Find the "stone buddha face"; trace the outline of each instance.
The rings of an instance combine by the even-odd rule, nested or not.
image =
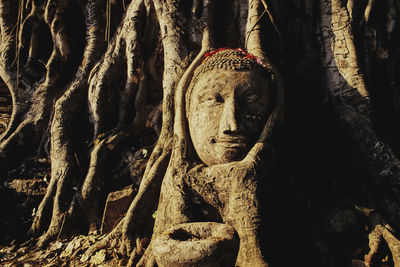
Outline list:
[[[199,75],[195,81],[192,81],[193,85],[189,98],[190,103],[187,112],[189,130],[192,142],[197,153],[200,159],[208,166],[226,163],[243,159],[252,146],[256,142],[267,116],[269,94],[267,88],[267,80],[257,71],[251,69],[245,70],[223,69],[217,68],[206,72]]]

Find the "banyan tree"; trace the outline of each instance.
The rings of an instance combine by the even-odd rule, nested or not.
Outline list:
[[[51,178],[26,235],[27,239],[33,237],[41,250],[58,238],[101,231],[107,196],[129,185],[133,192],[132,199],[120,220],[83,254],[88,258],[104,247],[112,247],[129,260],[129,266],[307,266],[357,263],[367,267],[388,256],[388,262],[400,267],[400,242],[396,231],[400,230],[400,171],[398,131],[395,126],[400,114],[400,1],[346,0],[305,0],[287,1],[265,0],[0,0],[0,74],[12,97],[12,114],[6,129],[0,136],[0,175],[2,184],[9,182],[8,174],[30,158],[48,158],[51,164]],[[354,240],[368,249],[354,249],[350,240]]]

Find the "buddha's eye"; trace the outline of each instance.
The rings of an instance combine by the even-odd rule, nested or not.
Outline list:
[[[224,103],[224,99],[220,94],[216,94],[215,97],[215,101],[218,103]]]
[[[258,95],[253,95],[255,94],[246,96],[245,101],[247,103],[254,103],[256,102],[258,97],[256,96]]]

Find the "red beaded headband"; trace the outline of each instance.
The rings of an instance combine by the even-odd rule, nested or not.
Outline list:
[[[264,67],[265,68],[267,68],[266,64],[264,62],[261,58],[249,53],[244,50],[240,48],[232,49],[233,48],[224,47],[222,48],[221,48],[208,52],[204,55],[203,62],[207,60],[206,59],[215,54],[221,51],[230,50],[241,52],[242,57],[245,58],[249,59]]]

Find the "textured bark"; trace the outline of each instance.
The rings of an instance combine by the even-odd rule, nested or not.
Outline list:
[[[342,1],[321,1],[321,27],[324,39],[325,57],[324,61],[329,89],[332,97],[332,101],[340,118],[348,129],[358,148],[368,169],[373,188],[371,192],[374,203],[379,209],[383,211],[390,222],[398,227],[400,207],[398,200],[400,196],[400,163],[395,154],[375,131],[372,119],[372,107],[363,72],[360,67],[352,29],[353,6],[346,6]],[[387,241],[390,248],[398,246],[398,241],[394,236],[387,238],[388,232],[381,229],[383,227],[378,225],[374,231],[374,235],[382,236]],[[372,2],[366,8],[364,17],[368,20]],[[395,248],[392,253],[395,266],[399,265]],[[370,259],[373,252],[368,255]]]
[[[31,230],[32,234],[39,233],[48,228],[46,234],[41,237],[40,246],[45,242],[59,234],[62,231],[61,226],[67,215],[68,207],[72,197],[72,187],[77,184],[83,179],[79,164],[77,145],[75,140],[70,138],[74,133],[74,128],[80,126],[77,123],[76,118],[80,113],[84,112],[82,107],[85,103],[89,75],[96,62],[102,54],[104,47],[103,35],[104,33],[104,21],[102,21],[101,9],[105,1],[88,1],[86,5],[86,26],[87,42],[81,66],[70,86],[63,96],[58,99],[55,105],[54,117],[51,125],[51,147],[50,156],[52,159],[52,175],[46,195],[39,206],[37,215],[32,225]],[[49,224],[49,215],[51,219]]]
[[[13,112],[9,127],[1,137],[1,152],[3,160],[2,172],[9,170],[21,161],[22,157],[32,154],[38,147],[48,125],[51,115],[54,102],[63,93],[65,82],[70,75],[74,57],[79,57],[79,52],[74,55],[73,42],[72,37],[64,33],[68,31],[64,23],[66,15],[71,11],[67,9],[68,1],[61,1],[57,3],[51,1],[46,5],[37,5],[36,1],[32,1],[31,14],[22,22],[22,14],[18,23],[21,37],[26,25],[30,21],[32,16],[46,24],[50,31],[53,43],[53,50],[46,63],[47,72],[36,79],[41,82],[37,85],[27,75],[23,75],[25,71],[29,72],[31,68],[29,58],[25,61],[21,49],[23,37],[16,41],[16,34],[11,31],[17,23],[14,19],[18,8],[16,4],[6,3],[2,4],[3,18],[4,35],[2,45],[6,45],[3,51],[3,60],[2,77],[10,90],[13,100]],[[37,32],[32,31],[31,35],[34,40]],[[22,155],[15,155],[17,150],[22,150]],[[38,69],[45,67],[39,64]],[[12,54],[11,49],[17,52]],[[26,61],[26,68],[23,67]],[[33,51],[36,47],[31,47]],[[27,119],[23,118],[28,115]]]

